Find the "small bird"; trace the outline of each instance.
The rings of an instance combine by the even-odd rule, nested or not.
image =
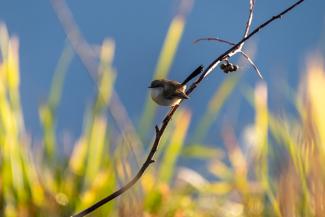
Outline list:
[[[162,106],[174,106],[179,103],[182,99],[186,99],[190,98],[186,95],[185,91],[186,89],[186,85],[182,85],[182,84],[176,81],[163,79],[158,79],[160,80],[155,80],[150,83],[152,84],[148,87],[151,88],[151,96],[154,101],[158,104]]]
[[[149,88],[151,88],[151,98],[158,104],[162,106],[174,106],[180,103],[181,100],[189,98],[187,94],[185,93],[186,87],[186,83],[188,82],[199,74],[203,71],[203,66],[200,66],[192,72],[182,83],[176,82],[178,81],[163,79],[153,80],[150,85]]]

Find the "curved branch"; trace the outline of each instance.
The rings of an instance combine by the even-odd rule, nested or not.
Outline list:
[[[258,76],[262,79],[263,79],[263,77],[257,66],[253,61],[245,52],[241,51],[239,51],[248,61],[253,67],[255,70]]]
[[[253,18],[253,13],[255,4],[255,0],[250,0],[249,16],[247,21],[246,24],[245,31],[243,37],[246,37],[249,33],[249,32]]]
[[[193,43],[197,43],[201,41],[215,41],[223,43],[230,45],[235,45],[235,43],[222,39],[218,38],[208,37],[206,38],[200,38],[194,41]],[[253,67],[255,70],[258,76],[262,79],[263,79],[263,77],[260,71],[257,66],[254,62],[244,51],[240,50],[238,52],[244,56]]]
[[[201,41],[215,41],[223,43],[230,45],[235,45],[235,43],[222,39],[218,38],[208,37],[206,38],[200,38],[194,41],[193,43],[197,43]],[[260,71],[257,66],[254,62],[244,51],[240,50],[238,52],[244,56],[253,67],[255,70],[258,76],[262,79],[263,79],[263,77]]]
[[[156,133],[156,137],[146,160],[134,178],[125,185],[118,190],[86,209],[77,214],[76,214],[71,217],[82,217],[90,213],[106,203],[121,195],[135,184],[141,177],[150,164],[154,162],[153,158],[156,151],[159,145],[160,139],[173,115],[176,111],[180,105],[175,105],[177,106],[172,107],[162,122],[161,129],[157,126],[155,127]],[[263,23],[255,29],[249,34],[225,52],[219,56],[208,66],[197,80],[195,80],[186,92],[187,95],[190,95],[198,86],[205,77],[214,70],[217,65],[224,59],[228,57],[229,54],[233,52],[237,52],[239,46],[250,38],[266,26],[275,20],[281,18],[281,16],[285,14],[303,2],[305,0],[300,0],[295,3],[277,15],[269,19]]]
[[[168,117],[165,118],[169,118],[166,121],[159,130],[158,126],[155,126],[156,132],[156,137],[154,143],[148,156],[142,167],[140,169],[134,178],[125,185],[118,190],[86,209],[79,213],[75,215],[72,216],[75,217],[81,217],[86,215],[90,213],[106,203],[112,200],[118,196],[122,194],[134,185],[140,178],[151,163],[154,163],[153,157],[156,151],[161,137],[171,117],[172,116]]]
[[[255,4],[255,0],[249,0],[250,4],[248,20],[247,20],[245,29],[243,37],[244,38],[248,35],[251,25],[253,18],[253,13]],[[223,43],[225,43],[229,45],[235,45],[235,44],[226,40],[215,37],[207,37],[205,38],[200,38],[194,41],[193,43],[197,43],[204,40],[211,41],[217,41]],[[243,45],[243,42],[242,42],[238,49],[238,50],[242,50],[241,49]]]
[[[232,47],[226,51],[218,57],[208,66],[206,71],[203,74],[204,78],[205,77],[211,73],[222,60],[227,58],[233,55],[240,50],[238,49],[241,44],[246,41],[262,29],[272,22],[276,20],[281,18],[284,15],[305,1],[306,0],[299,0],[283,11],[276,15],[272,17],[254,29],[254,30]]]
[[[202,41],[215,41],[223,43],[230,45],[234,45],[236,44],[229,41],[219,38],[213,37],[202,37],[204,38],[195,39],[197,40],[193,41],[194,44]]]

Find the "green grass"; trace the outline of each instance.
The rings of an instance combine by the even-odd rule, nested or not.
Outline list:
[[[242,129],[246,143],[240,144],[232,129],[223,129],[223,147],[216,148],[204,146],[203,141],[218,113],[234,88],[239,82],[240,77],[229,77],[216,91],[195,129],[193,139],[188,133],[188,129],[191,124],[191,110],[180,108],[163,137],[156,156],[157,161],[147,170],[142,178],[133,188],[118,199],[107,204],[94,212],[91,216],[173,216],[177,217],[188,216],[231,216],[235,217],[274,216],[325,216],[325,99],[325,71],[323,63],[319,57],[312,57],[301,83],[302,88],[296,96],[297,117],[289,119],[269,111],[267,103],[268,90],[266,84],[258,84],[249,97],[251,104],[255,111],[255,122],[249,129]],[[25,129],[20,101],[19,86],[20,81],[19,68],[18,40],[9,36],[6,28],[3,24],[0,28],[0,48],[1,52],[0,73],[0,216],[10,217],[47,216],[68,216],[87,207],[115,190],[134,175],[145,157],[149,144],[135,146],[132,141],[154,131],[149,127],[155,125],[152,121],[155,109],[149,98],[143,111],[150,110],[148,118],[146,111],[141,119],[142,130],[138,135],[134,135],[126,129],[119,129],[126,123],[119,123],[123,118],[113,120],[107,117],[107,109],[113,105],[112,94],[116,74],[112,65],[114,53],[114,42],[108,39],[102,44],[99,70],[98,92],[84,116],[82,133],[74,142],[70,156],[60,155],[56,137],[56,113],[63,91],[64,81],[73,53],[68,44],[64,50],[55,71],[48,99],[39,108],[40,120],[43,128],[42,151],[33,149],[31,140]],[[164,76],[168,73],[173,55],[166,51],[175,53],[179,39],[176,44],[169,41],[180,37],[183,30],[184,21],[177,16],[169,28],[179,30],[175,36],[168,34],[154,77],[160,72]],[[176,167],[179,156],[187,158],[199,158],[207,161],[206,168],[215,179],[208,181],[200,172]],[[280,165],[280,174],[271,176],[271,171],[275,166]],[[185,138],[191,138],[191,145],[184,146]]]

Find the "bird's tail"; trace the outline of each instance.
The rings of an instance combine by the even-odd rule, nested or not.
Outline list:
[[[203,69],[203,65],[201,65],[195,69],[181,84],[184,85],[197,76],[201,73],[202,73],[204,68]]]

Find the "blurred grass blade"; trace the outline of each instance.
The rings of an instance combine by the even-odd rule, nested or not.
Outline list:
[[[219,160],[218,160],[211,162],[208,168],[210,172],[214,175],[219,179],[224,180],[230,180],[232,177],[234,173],[228,165],[227,165],[223,162]]]
[[[221,149],[210,147],[208,147],[204,144],[192,144],[184,147],[181,154],[186,157],[194,158],[205,159],[221,158],[224,154],[224,153]]]
[[[194,136],[192,140],[194,142],[198,142],[203,140],[209,129],[213,123],[216,119],[221,108],[224,104],[227,98],[231,94],[239,80],[240,80],[240,76],[233,76],[228,79],[226,79],[216,91],[213,96],[208,105],[208,107],[206,111],[199,122],[196,128]]]
[[[114,41],[110,39],[106,39],[103,43],[101,49],[100,61],[99,72],[100,77],[97,97],[94,110],[95,114],[99,112],[103,112],[102,110],[106,108],[110,102],[113,91],[115,81],[116,77],[116,73],[112,65],[115,51],[115,45]]]
[[[80,200],[73,200],[74,204],[74,208],[78,211],[90,205],[102,197],[115,187],[116,178],[112,169],[112,157],[104,158],[105,155],[110,156],[109,148],[108,129],[106,113],[110,102],[113,91],[116,74],[112,65],[115,49],[114,41],[107,39],[103,42],[101,49],[100,56],[98,87],[98,91],[89,111],[88,111],[84,117],[84,130],[79,140],[73,149],[72,154],[69,160],[69,169],[73,175],[69,182],[73,181],[75,184],[66,185],[66,187],[75,186],[78,199]],[[108,214],[113,207],[110,205],[100,210],[107,211]],[[101,173],[105,170],[108,174]],[[102,175],[100,179],[96,179],[101,175]]]
[[[233,170],[233,175],[234,183],[240,192],[244,195],[246,195],[248,191],[249,193],[248,180],[248,162],[236,139],[233,129],[229,127],[225,127],[225,129],[223,133],[223,138],[225,146],[228,152],[228,157],[232,166]]]
[[[269,156],[268,131],[268,124],[269,120],[267,102],[267,95],[268,97],[267,87],[265,83],[259,83],[255,89],[255,94],[254,92],[256,114],[255,118],[256,150],[255,148],[257,160],[260,164],[256,167],[257,171],[257,175],[261,181],[261,183],[267,194],[267,195],[271,202],[274,212],[276,216],[281,217],[282,215],[280,211],[280,206],[274,195],[270,181],[269,172],[268,156]]]
[[[0,66],[0,175],[1,179],[0,196],[2,187],[3,189],[4,197],[0,197],[0,201],[2,201],[5,208],[4,212],[6,216],[16,216],[18,211],[25,209],[31,209],[28,205],[31,197],[33,203],[40,205],[43,198],[43,192],[40,188],[40,184],[35,170],[34,163],[28,156],[28,142],[25,137],[25,132],[20,103],[19,86],[20,82],[19,67],[19,57],[18,53],[19,47],[18,39],[14,37],[10,38],[4,25],[0,25],[0,49],[1,53]]]
[[[50,91],[48,101],[40,106],[39,111],[40,118],[43,129],[44,139],[44,145],[45,157],[48,162],[53,163],[53,159],[55,158],[56,150],[55,115],[59,102],[61,98],[64,82],[65,75],[68,69],[68,67],[72,59],[73,55],[73,50],[67,42],[62,52],[53,77]]]
[[[180,154],[182,146],[184,143],[185,138],[190,121],[191,117],[191,115],[189,111],[183,110],[175,121],[175,129],[170,141],[164,153],[159,173],[159,181],[164,182],[169,182],[172,177],[172,175],[174,171],[176,161]]]
[[[101,61],[99,69],[99,86],[95,102],[93,103],[92,110],[86,115],[84,131],[78,143],[74,148],[69,164],[72,171],[77,174],[84,176],[86,183],[90,182],[96,172],[99,168],[104,149],[104,144],[106,141],[106,135],[107,127],[105,111],[109,103],[111,96],[115,79],[115,72],[112,66],[112,63],[114,51],[114,42],[111,40],[105,40],[101,49]]]
[[[84,171],[85,165],[84,161],[85,161],[87,154],[87,148],[86,139],[83,137],[81,137],[76,143],[74,146],[71,156],[69,160],[69,169],[75,174],[79,176],[82,176]]]
[[[91,183],[93,179],[94,179],[100,168],[105,151],[106,135],[106,119],[103,117],[95,117],[93,124],[91,133],[88,142],[89,144],[87,152],[87,159],[86,164],[85,175],[84,179],[87,184]]]
[[[107,39],[103,43],[101,50],[101,61],[99,69],[99,75],[101,76],[99,82],[99,86],[97,96],[92,112],[92,117],[91,117],[89,133],[87,133],[87,155],[85,173],[85,180],[86,186],[89,185],[96,174],[99,170],[102,163],[102,158],[105,151],[105,145],[107,141],[106,134],[107,136],[107,126],[105,112],[110,100],[115,80],[115,72],[112,66],[113,58],[115,49],[115,45],[112,40]]]
[[[64,82],[65,76],[73,57],[73,50],[67,41],[61,55],[55,71],[49,95],[48,104],[51,107],[56,108],[61,98]]]
[[[267,98],[267,88],[265,84],[263,83],[259,83],[256,88],[255,91],[255,107],[256,111],[255,120],[256,145],[256,154],[257,152],[259,158],[263,160],[264,165],[263,163],[262,170],[267,173],[267,166],[268,144],[268,119]]]
[[[308,97],[310,101],[312,112],[311,110],[312,117],[314,121],[316,130],[319,137],[321,146],[319,147],[323,157],[325,157],[325,102],[324,98],[325,94],[325,72],[324,63],[321,58],[317,56],[310,58],[308,66],[307,83],[307,91]]]
[[[0,45],[2,53],[1,56],[2,57],[0,65],[0,95],[0,111],[1,141],[3,160],[1,167],[4,174],[8,176],[4,183],[7,184],[8,189],[5,203],[11,204],[12,196],[16,196],[18,202],[25,205],[28,195],[24,188],[26,183],[23,168],[23,161],[21,157],[22,151],[20,147],[20,141],[19,139],[23,132],[23,126],[21,116],[19,97],[19,79],[18,40],[15,38],[9,38],[9,36],[5,26],[0,26],[1,30],[0,31],[2,40]]]
[[[107,192],[111,192],[115,190],[116,186],[116,181],[115,183],[116,178],[112,169],[111,165],[108,165],[107,169],[105,170],[100,170],[93,178],[92,182],[91,182],[89,187],[86,191],[81,194],[81,200],[76,207],[75,211],[81,210],[89,206],[100,199],[106,196],[107,196]],[[103,214],[100,216],[105,216],[109,215],[114,207],[114,201],[112,201],[113,202],[107,204],[97,211],[97,213],[100,212]]]

